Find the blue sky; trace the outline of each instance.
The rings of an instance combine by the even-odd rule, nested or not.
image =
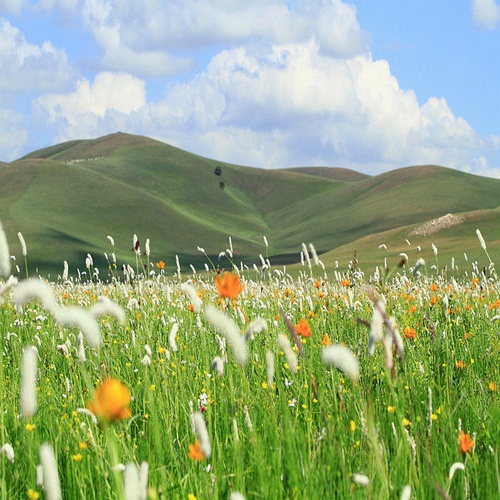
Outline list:
[[[0,160],[11,161],[35,149],[71,139],[92,138],[119,131],[149,136],[199,154],[230,162],[269,168],[304,165],[342,166],[373,174],[404,166],[432,163],[482,175],[500,178],[500,6],[497,0],[440,1],[382,0],[345,1],[329,0],[144,0],[0,0]]]

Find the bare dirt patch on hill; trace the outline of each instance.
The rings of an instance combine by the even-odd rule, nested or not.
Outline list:
[[[436,219],[430,221],[422,225],[410,232],[410,236],[411,235],[427,236],[436,233],[453,226],[461,224],[465,222],[465,217],[460,215],[456,215],[449,213],[445,215]]]

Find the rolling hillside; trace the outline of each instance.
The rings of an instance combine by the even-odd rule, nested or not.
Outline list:
[[[197,251],[198,245],[215,257],[228,247],[228,236],[232,238],[237,264],[241,261],[250,266],[266,253],[263,236],[269,241],[268,253],[273,264],[298,262],[302,242],[312,242],[330,266],[336,260],[346,265],[354,248],[367,266],[384,258],[377,246],[390,240],[396,256],[412,230],[428,221],[450,213],[464,213],[462,224],[428,236],[414,237],[415,244],[427,248],[435,241],[443,253],[454,252],[458,241],[457,256],[468,250],[477,251],[476,227],[480,227],[486,239],[491,242],[492,256],[499,255],[500,227],[500,180],[479,177],[436,166],[409,167],[372,177],[345,169],[318,167],[269,170],[228,164],[201,157],[145,137],[118,133],[93,140],[72,141],[36,151],[10,164],[0,163],[0,217],[9,241],[11,252],[19,261],[22,257],[16,232],[21,231],[27,243],[30,269],[38,267],[41,274],[60,273],[64,259],[69,262],[71,270],[84,269],[86,253],[91,253],[98,268],[105,269],[104,254],[115,251],[119,263],[133,263],[132,238],[136,233],[142,243],[151,239],[151,261],[165,260],[170,274],[178,254],[183,265],[201,266],[207,259]],[[106,235],[114,236],[116,248],[111,247]],[[222,175],[214,174],[218,166]]]

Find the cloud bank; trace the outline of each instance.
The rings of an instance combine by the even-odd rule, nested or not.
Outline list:
[[[54,142],[98,136],[118,130],[148,135],[196,153],[231,162],[271,168],[298,165],[336,165],[373,173],[406,165],[433,163],[489,175],[498,174],[500,137],[480,137],[465,119],[455,115],[442,95],[420,102],[413,90],[401,88],[386,60],[372,58],[367,35],[358,23],[355,6],[336,0],[242,0],[205,2],[201,0],[150,0],[140,3],[130,0],[43,0],[30,6],[48,12],[63,11],[94,40],[97,51],[91,65],[96,71],[76,72],[65,51],[50,41],[37,45],[28,43],[19,30],[7,22],[0,23],[0,43],[7,48],[0,56],[1,65],[10,69],[0,75],[0,90],[39,93],[32,100],[37,123],[50,128]],[[498,6],[490,0],[472,0],[474,22],[490,29]],[[23,117],[0,101],[6,121],[14,130],[22,131]],[[2,8],[20,11],[28,4],[3,0]]]

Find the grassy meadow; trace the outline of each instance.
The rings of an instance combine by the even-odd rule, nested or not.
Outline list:
[[[32,270],[43,276],[57,277],[66,259],[73,274],[78,267],[82,272],[87,252],[91,252],[99,269],[106,267],[104,253],[111,250],[105,236],[112,234],[116,242],[115,251],[120,262],[129,262],[131,232],[137,233],[141,240],[150,239],[158,256],[171,268],[177,254],[185,271],[192,265],[202,268],[206,258],[196,250],[199,244],[213,260],[226,245],[228,234],[233,237],[235,263],[259,264],[259,254],[267,250],[275,266],[298,262],[301,241],[314,242],[318,253],[333,252],[323,261],[332,268],[338,259],[340,267],[346,268],[356,248],[363,269],[372,270],[388,256],[376,250],[382,244],[406,253],[419,245],[428,252],[434,242],[449,267],[451,256],[458,261],[466,251],[473,261],[482,257],[473,233],[478,226],[500,256],[499,196],[500,180],[472,175],[443,167],[427,165],[403,168],[372,176],[340,168],[314,167],[270,170],[230,164],[199,156],[146,137],[117,133],[92,140],[72,141],[37,151],[8,164],[0,164],[0,218],[14,254],[19,256],[20,250],[16,235],[19,231],[27,237]],[[449,213],[461,213],[464,221],[460,226],[417,239],[412,233],[419,226]],[[269,249],[262,244],[262,235],[269,237]],[[405,238],[411,242],[412,248],[406,247]]]
[[[500,392],[500,281],[474,233],[482,264],[470,258],[456,272],[442,263],[431,267],[441,255],[432,255],[416,269],[414,259],[403,267],[369,269],[356,266],[314,266],[314,258],[303,250],[304,264],[293,274],[271,262],[248,269],[233,266],[231,249],[225,251],[219,264],[233,273],[218,277],[208,258],[209,273],[170,272],[138,250],[126,278],[113,265],[96,273],[92,260],[87,260],[86,275],[31,281],[30,251],[12,278],[0,278],[0,387],[0,493],[2,498],[161,499],[252,498],[257,499],[386,498],[495,498],[499,496]],[[35,348],[36,370],[21,365],[30,345]],[[104,382],[110,379],[123,384],[101,399]],[[348,347],[349,354],[333,352],[332,345]],[[388,264],[397,264],[399,257],[389,256]]]

